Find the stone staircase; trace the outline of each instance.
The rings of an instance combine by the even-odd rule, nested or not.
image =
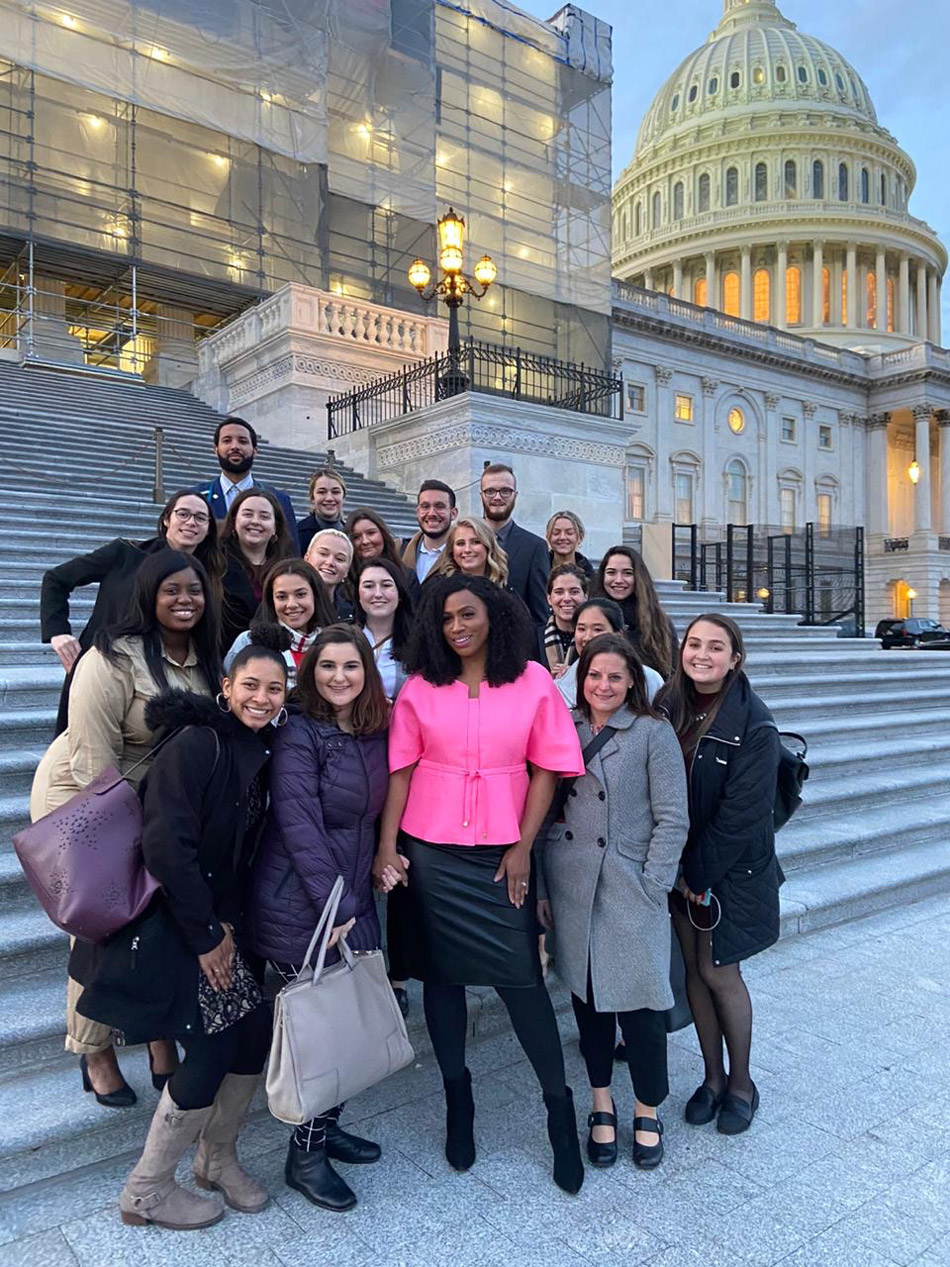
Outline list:
[[[8,1203],[28,1189],[33,1210],[98,1167],[109,1166],[141,1143],[144,1122],[154,1106],[143,1052],[126,1053],[121,1061],[131,1083],[144,1093],[135,1109],[110,1114],[80,1092],[76,1061],[62,1054],[65,940],[44,917],[23,881],[9,840],[26,818],[32,772],[49,740],[63,673],[51,651],[38,642],[40,572],[46,567],[121,534],[139,538],[152,534],[158,509],[151,501],[151,431],[156,424],[166,428],[166,489],[184,486],[215,470],[209,440],[218,416],[185,393],[0,364],[0,432],[6,466],[0,498],[0,820],[0,1101],[0,1230]],[[950,721],[950,657],[924,653],[882,652],[872,641],[838,640],[825,630],[803,629],[794,617],[766,615],[755,605],[726,604],[721,594],[687,593],[681,583],[659,582],[660,597],[681,631],[694,613],[722,608],[739,621],[747,641],[750,675],[784,727],[809,738],[812,773],[803,807],[778,838],[788,881],[783,891],[783,929],[787,936],[837,922],[950,886],[950,766],[943,739]],[[308,474],[322,459],[262,445],[256,468],[263,478],[290,490],[303,514]],[[346,470],[350,506],[373,505],[402,533],[414,528],[410,504],[383,486]],[[476,1032],[487,1032],[498,1022],[488,1001],[474,999]],[[71,607],[78,630],[91,608],[92,594],[78,593]]]

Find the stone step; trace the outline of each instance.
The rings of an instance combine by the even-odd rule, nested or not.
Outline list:
[[[939,729],[933,734],[920,734],[915,728],[893,741],[878,738],[871,742],[863,742],[860,733],[851,737],[847,742],[833,743],[822,741],[808,755],[810,773],[807,786],[809,794],[815,787],[832,780],[873,771],[901,770],[918,765],[928,765],[932,762],[941,763],[948,761],[946,739]]]
[[[904,708],[894,705],[885,717],[874,713],[853,715],[844,707],[827,714],[818,709],[808,713],[800,702],[788,701],[780,707],[769,696],[766,683],[753,683],[771,707],[779,728],[804,734],[809,744],[809,762],[827,745],[840,745],[852,740],[862,743],[875,742],[884,751],[901,742],[905,736],[946,736],[950,723],[950,704],[923,712],[907,711],[908,700],[904,699]]]
[[[879,811],[883,819],[891,820],[896,816],[883,812],[894,806],[924,799],[929,801],[950,795],[950,760],[944,759],[913,767],[866,771],[824,779],[812,784],[810,778],[806,786],[803,803],[797,812],[795,821],[803,826],[811,822],[825,823],[832,817],[843,815],[850,817],[859,809]],[[948,813],[948,837],[950,837],[950,813]]]
[[[29,794],[36,765],[43,754],[43,749],[39,748],[24,747],[12,751],[0,752],[0,786],[3,790],[3,798],[20,796]]]
[[[777,850],[783,867],[788,873],[808,871],[848,859],[857,859],[855,866],[866,855],[895,852],[901,856],[907,849],[947,840],[950,835],[950,788],[945,788],[940,794],[901,802],[901,814],[881,814],[879,809],[853,804],[849,813],[808,819],[805,813],[812,792],[806,783],[804,803],[792,819],[776,836]]]
[[[50,969],[28,976],[8,978],[0,994],[0,1076],[61,1058],[63,1049],[65,997],[65,971],[66,955],[64,946],[62,962]]]
[[[56,713],[55,707],[10,710],[4,714],[0,726],[0,752],[8,752],[29,749],[43,753],[53,738]]]
[[[63,670],[57,662],[46,666],[6,666],[0,669],[0,710],[30,709],[46,705],[59,698],[63,683]]]
[[[836,678],[821,674],[776,678],[775,683],[762,681],[763,697],[774,713],[798,709],[803,714],[826,713],[841,708],[854,714],[880,711],[884,713],[897,709],[902,711],[912,698],[916,708],[925,711],[934,707],[942,707],[950,701],[950,682],[946,673],[928,680],[927,691],[918,693],[921,680],[912,673],[895,681],[886,673],[870,671],[863,675],[848,673]]]
[[[27,976],[64,964],[68,940],[48,919],[29,890],[15,895],[9,902],[5,902],[0,930],[0,977],[4,984],[13,977]]]

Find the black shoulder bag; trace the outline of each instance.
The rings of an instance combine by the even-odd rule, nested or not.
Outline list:
[[[561,779],[552,802],[552,806],[549,812],[549,821],[554,822],[561,820],[567,800],[578,776]],[[592,738],[583,750],[582,755],[585,768],[593,758],[616,732],[616,728],[605,725],[597,735]]]
[[[779,732],[780,744],[780,753],[773,816],[774,829],[777,831],[787,823],[802,802],[802,794],[803,786],[809,775],[809,767],[805,759],[807,755],[808,747],[807,741],[799,734],[792,732]],[[791,748],[784,743],[784,739],[797,741],[796,749]]]

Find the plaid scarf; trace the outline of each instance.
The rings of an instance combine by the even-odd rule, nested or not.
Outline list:
[[[566,632],[562,631],[557,627],[553,614],[545,625],[543,635],[543,643],[548,667],[552,670],[556,665],[569,664],[577,657],[573,644],[573,635],[570,631]]]

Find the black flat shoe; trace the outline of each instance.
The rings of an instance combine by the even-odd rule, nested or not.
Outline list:
[[[615,1164],[618,1156],[617,1135],[618,1122],[615,1105],[612,1112],[598,1111],[589,1113],[588,1124],[589,1131],[587,1143],[587,1153],[590,1163],[594,1166],[600,1168],[607,1168]],[[610,1142],[598,1142],[593,1139],[592,1131],[595,1126],[603,1126],[612,1127],[614,1131],[614,1140]]]
[[[177,1058],[177,1048],[176,1051],[176,1069],[168,1073],[156,1073],[151,1048],[147,1045],[148,1058],[151,1080],[154,1089],[158,1091],[162,1091],[177,1068],[178,1063]]]
[[[393,987],[393,992],[403,1017],[407,1018],[410,1006],[408,992],[405,987]]]
[[[96,1091],[89,1076],[86,1055],[81,1055],[80,1066],[83,1088],[84,1092],[93,1092],[97,1101],[101,1106],[111,1108],[124,1108],[133,1106],[137,1101],[136,1093],[122,1077],[122,1086],[112,1093],[100,1093]]]
[[[684,1115],[686,1122],[691,1125],[700,1126],[708,1124],[715,1118],[724,1099],[724,1092],[716,1093],[704,1083],[694,1093],[685,1106]]]
[[[308,1151],[297,1147],[291,1137],[285,1167],[285,1183],[298,1192],[314,1205],[335,1212],[341,1212],[356,1206],[357,1198],[349,1186],[330,1164],[325,1147],[314,1149]]]
[[[337,1122],[331,1120],[326,1123],[326,1152],[330,1159],[350,1164],[372,1164],[381,1158],[381,1148],[379,1144],[352,1134],[341,1128]]]
[[[663,1131],[663,1126],[659,1118],[635,1117],[634,1122],[634,1132],[640,1131],[655,1133],[659,1135],[658,1142],[654,1145],[645,1145],[638,1143],[634,1136],[633,1151],[633,1162],[638,1168],[647,1169],[652,1169],[658,1166],[662,1160],[664,1153],[662,1137]]]
[[[751,1103],[743,1098],[733,1094],[728,1094],[724,1096],[717,1120],[717,1131],[727,1135],[739,1135],[748,1129],[759,1106],[759,1094],[753,1083],[753,1095]]]

